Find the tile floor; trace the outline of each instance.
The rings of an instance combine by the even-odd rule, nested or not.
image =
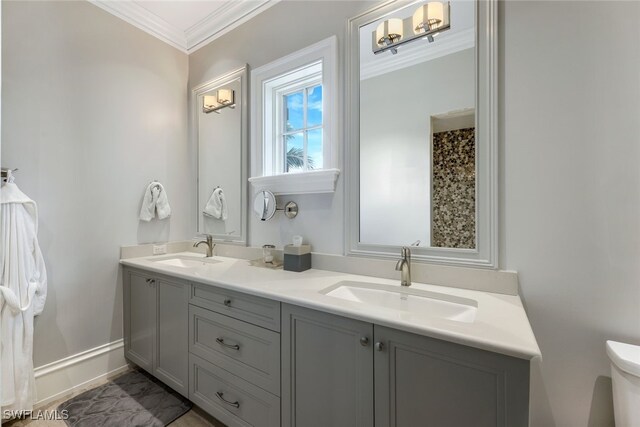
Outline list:
[[[195,407],[170,424],[169,427],[224,427],[226,426],[196,407]],[[18,419],[14,420],[1,422],[3,427],[67,427],[66,423],[62,420],[45,420]],[[84,388],[78,390],[74,393],[42,407],[37,407],[33,410],[53,411],[63,402],[81,393],[104,384],[108,381],[126,373],[127,371],[114,376],[92,384]]]

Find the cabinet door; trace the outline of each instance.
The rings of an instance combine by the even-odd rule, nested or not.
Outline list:
[[[124,279],[124,326],[125,354],[128,359],[148,372],[153,374],[156,326],[156,294],[155,283],[152,278],[130,270],[125,270]]]
[[[282,305],[282,409],[282,426],[315,427],[373,427],[373,361],[372,338],[373,328],[371,324],[298,307]]]
[[[452,427],[490,427],[502,426],[515,427],[528,426],[529,365],[527,361],[421,336],[381,327],[375,326],[375,411],[376,427],[413,427],[417,426]]]
[[[184,396],[188,396],[188,316],[189,284],[170,281],[163,279],[156,279],[156,286],[158,298],[157,329],[157,355],[154,368],[154,372],[156,377]]]

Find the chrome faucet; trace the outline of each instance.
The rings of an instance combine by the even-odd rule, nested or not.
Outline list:
[[[212,257],[213,255],[213,251],[215,247],[212,236],[207,234],[206,236],[206,240],[199,241],[193,244],[193,247],[198,247],[203,243],[207,245],[206,253],[206,257]]]
[[[401,252],[401,259],[398,260],[395,269],[397,271],[401,271],[401,286],[411,286],[411,250],[407,247],[402,247]]]

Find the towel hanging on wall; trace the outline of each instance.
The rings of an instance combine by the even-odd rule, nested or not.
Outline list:
[[[220,187],[216,187],[212,193],[203,211],[203,215],[226,221],[228,216],[226,199],[223,191]]]
[[[33,367],[33,330],[34,318],[43,311],[47,293],[47,276],[44,261],[37,238],[38,224],[37,204],[22,193],[14,183],[8,181],[0,190],[0,327],[2,344],[1,349],[1,399],[2,410],[19,411],[27,411],[32,409],[35,398],[35,383]]]
[[[171,214],[171,210],[166,192],[162,184],[157,181],[152,181],[147,187],[145,191],[139,217],[140,220],[147,222],[156,217],[156,210],[159,219],[163,219],[168,218]]]

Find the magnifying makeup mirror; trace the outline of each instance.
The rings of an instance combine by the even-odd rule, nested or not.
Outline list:
[[[287,218],[292,219],[296,217],[298,212],[298,207],[296,203],[292,201],[287,202],[284,208],[277,208],[277,205],[275,196],[271,191],[265,190],[257,192],[254,198],[254,211],[260,220],[263,221],[270,220],[275,214],[276,210],[282,210]]]
[[[257,193],[254,198],[254,210],[258,217],[261,221],[265,221],[270,219],[274,216],[276,209],[276,201],[275,197],[273,193],[269,191],[264,190]]]

